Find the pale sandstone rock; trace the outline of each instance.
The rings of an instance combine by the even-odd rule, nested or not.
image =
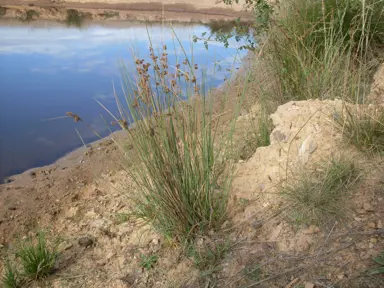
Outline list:
[[[74,218],[72,217],[76,216],[77,213],[79,208],[77,207],[70,207],[69,210],[67,210],[65,214],[65,218]]]
[[[276,241],[280,234],[283,228],[283,224],[281,223],[271,232],[269,240],[272,241]]]
[[[303,142],[299,149],[299,157],[304,164],[308,162],[311,154],[312,154],[316,151],[317,147],[318,147],[316,142],[313,139],[312,135],[309,135]]]

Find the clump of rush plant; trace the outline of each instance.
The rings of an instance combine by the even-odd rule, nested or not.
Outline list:
[[[166,237],[178,242],[190,241],[197,235],[219,227],[225,221],[229,190],[233,168],[233,160],[229,159],[233,129],[221,139],[217,139],[215,131],[220,122],[220,116],[214,116],[211,98],[205,95],[206,90],[203,79],[198,81],[198,65],[186,59],[181,63],[169,64],[166,45],[157,53],[150,47],[150,64],[142,59],[136,59],[136,78],[132,79],[131,74],[126,67],[122,65],[125,99],[128,104],[126,108],[117,100],[121,118],[116,120],[123,128],[127,128],[129,141],[133,148],[124,155],[131,155],[125,158],[131,178],[137,185],[137,193],[131,197],[134,204],[133,215],[137,218],[151,224],[155,229]]]
[[[43,278],[47,276],[53,271],[57,256],[58,256],[57,250],[55,246],[53,247],[47,243],[44,233],[39,233],[37,237],[36,241],[29,240],[21,243],[19,248],[15,255],[19,260],[23,270],[22,275],[30,279],[39,279]]]
[[[9,259],[5,261],[5,267],[4,274],[2,278],[2,283],[4,287],[24,287],[23,285],[32,281],[39,280],[48,276],[54,269],[58,253],[56,249],[57,245],[51,245],[47,243],[45,236],[42,232],[39,232],[36,239],[32,239],[24,240],[19,243],[16,251],[12,255],[12,259],[14,259],[14,263],[11,263]]]
[[[312,173],[301,173],[298,178],[288,181],[280,190],[280,194],[288,200],[293,205],[289,214],[296,225],[306,224],[308,225],[313,224],[320,225],[324,224],[331,219],[337,217],[341,217],[343,212],[343,202],[347,196],[348,188],[358,180],[359,174],[356,167],[351,161],[344,159],[332,159],[330,163],[318,169]]]
[[[380,107],[360,107],[360,109],[356,109],[352,107],[345,106],[345,111],[344,115],[337,114],[334,118],[346,139],[362,151],[369,153],[382,153],[384,150],[384,109]]]
[[[40,279],[45,277],[49,275],[52,271],[55,265],[58,254],[55,245],[54,247],[50,247],[47,242],[43,233],[39,233],[37,237],[36,241],[29,240],[20,243],[20,246],[18,250],[15,255],[18,258],[23,269],[22,275],[30,279]]]

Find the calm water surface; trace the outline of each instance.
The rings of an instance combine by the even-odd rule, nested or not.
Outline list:
[[[121,84],[118,61],[123,59],[133,72],[132,57],[132,49],[142,58],[148,59],[149,54],[148,50],[149,44],[147,28],[155,48],[167,44],[170,62],[175,63],[177,58],[183,60],[182,49],[176,40],[170,27],[160,25],[149,25],[128,22],[122,27],[114,28],[95,24],[85,28],[70,28],[47,22],[32,26],[25,24],[11,25],[0,22],[0,181],[6,176],[22,172],[30,168],[48,164],[83,144],[75,130],[77,128],[86,143],[98,139],[87,127],[68,118],[51,120],[65,115],[67,111],[78,114],[98,132],[104,137],[110,132],[100,115],[110,119],[105,111],[96,103],[95,98],[115,112],[115,102],[112,92],[112,81],[118,89]],[[172,26],[187,53],[191,56],[193,51],[194,62],[207,71],[206,82],[213,87],[221,84],[228,71],[240,57],[234,45],[227,49],[220,44],[211,43],[207,52],[203,43],[192,43],[192,37],[208,31],[208,27],[197,25]]]

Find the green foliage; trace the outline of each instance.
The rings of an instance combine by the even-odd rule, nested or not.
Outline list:
[[[9,288],[25,287],[25,284],[31,281],[39,280],[49,275],[53,270],[58,254],[56,249],[57,245],[49,245],[46,241],[45,236],[41,231],[38,235],[37,239],[30,239],[21,241],[18,246],[16,251],[4,262],[4,274],[1,279],[2,287]],[[15,262],[11,263],[10,259],[11,259]],[[16,268],[21,268],[21,273],[20,271]]]
[[[5,7],[0,6],[0,17],[5,15],[6,13],[7,8]]]
[[[31,21],[35,20],[36,19],[34,18],[39,16],[39,12],[38,12],[34,10],[29,9],[28,11],[27,9],[26,16],[26,21]]]
[[[218,287],[217,280],[214,276],[217,272],[221,270],[220,266],[222,261],[229,250],[231,245],[229,241],[211,240],[206,239],[202,244],[197,245],[197,244],[189,246],[187,252],[188,257],[192,259],[195,267],[200,270],[199,281],[200,287]]]
[[[307,47],[313,46],[318,48],[314,51],[317,56],[323,56],[322,52],[327,48],[326,44],[331,38],[343,40],[345,46],[350,46],[354,49],[362,49],[368,47],[360,46],[366,37],[370,41],[369,46],[375,46],[383,43],[384,23],[384,1],[368,0],[363,1],[357,0],[340,0],[318,1],[296,0],[282,6],[284,7],[282,17],[277,20],[286,37],[294,36],[301,39],[298,44]]]
[[[199,68],[187,59],[175,66],[176,70],[171,70],[168,61],[167,47],[164,46],[162,54],[156,55],[154,49],[150,48],[152,63],[147,63],[143,60],[135,59],[137,73],[134,80],[126,67],[122,66],[125,99],[128,107],[124,107],[118,102],[121,120],[116,119],[125,129],[134,123],[134,129],[127,129],[129,137],[128,142],[132,144],[133,149],[124,154],[129,173],[137,185],[137,194],[131,195],[134,205],[133,216],[151,224],[155,229],[166,237],[182,243],[198,234],[217,228],[225,221],[229,187],[231,183],[233,168],[233,160],[229,159],[231,144],[232,129],[222,141],[216,138],[215,128],[220,118],[213,115],[211,99],[205,96],[204,82],[198,84],[196,74]],[[150,79],[154,81],[156,85],[151,84]]]
[[[260,266],[258,265],[252,264],[254,265],[245,265],[247,266],[243,269],[243,273],[245,277],[252,281],[260,281],[260,280],[262,276],[262,272]]]
[[[241,44],[239,48],[241,50],[245,49],[248,50],[255,51],[257,47],[257,44],[254,36],[263,33],[269,29],[270,23],[274,10],[273,6],[266,0],[246,0],[246,7],[252,10],[255,16],[255,22],[244,22],[239,18],[235,21],[214,21],[209,24],[210,29],[211,28],[210,34],[207,38],[205,33],[199,37],[194,36],[194,41],[203,40],[208,50],[209,41],[214,41],[221,42],[227,48],[229,45],[229,40],[232,39]],[[223,3],[227,5],[238,4],[240,0],[223,0]]]
[[[224,47],[228,49],[230,39],[233,39],[237,42],[241,44],[239,48],[241,50],[245,49],[254,51],[256,48],[256,43],[253,36],[251,32],[252,26],[253,24],[249,22],[243,22],[239,19],[235,21],[212,21],[207,25],[210,29],[209,36],[205,31],[202,35],[193,37],[194,42],[200,41],[204,41],[206,49],[210,48],[209,47],[209,42],[214,41],[223,43]]]
[[[217,270],[217,267],[228,251],[230,247],[230,241],[222,242],[216,242],[212,241],[211,243],[207,243],[201,247],[197,247],[194,245],[190,246],[188,250],[188,256],[192,258],[195,266],[201,271],[208,273],[212,273]]]
[[[377,275],[384,275],[384,251],[382,251],[378,256],[373,259],[378,265],[378,267],[371,269],[368,274],[372,276]]]
[[[90,14],[81,12],[75,9],[67,9],[66,13],[66,17],[65,22],[67,26],[70,26],[81,27],[86,19],[91,17],[91,15]]]
[[[382,44],[384,29],[383,23],[384,19],[383,11],[384,1],[353,1],[347,0],[317,1],[295,0],[282,3],[279,13],[270,28],[266,51],[266,58],[281,87],[280,103],[292,100],[301,100],[317,98],[323,99],[328,98],[350,98],[351,85],[358,89],[365,85],[368,74],[370,55]]]
[[[21,265],[23,269],[23,276],[32,279],[38,279],[43,278],[47,276],[51,273],[53,269],[58,255],[56,247],[49,247],[46,241],[45,237],[43,233],[39,233],[37,239],[37,243],[34,243],[30,240],[20,243],[20,247],[16,253],[16,257],[20,260]]]
[[[105,12],[98,14],[105,19],[113,18],[114,17],[119,16],[119,12],[115,11],[105,10],[107,11],[103,11]]]
[[[272,15],[274,11],[273,7],[268,1],[264,0],[253,0],[253,5],[256,18],[256,23],[258,25],[254,28],[263,30],[264,29],[268,29]]]
[[[147,256],[143,254],[141,254],[140,257],[141,260],[140,265],[141,268],[148,270],[152,269],[156,263],[159,257],[156,255]]]
[[[20,17],[19,20],[23,22],[30,22],[35,20],[35,18],[39,16],[39,12],[31,9],[28,9],[23,17]]]
[[[239,157],[243,160],[246,160],[253,155],[257,148],[261,147],[270,146],[270,134],[272,130],[272,124],[267,111],[262,108],[258,114],[256,119],[251,119],[251,126],[249,130],[245,132],[245,146]]]
[[[218,20],[214,20],[210,22],[206,25],[209,27],[210,31],[211,34],[220,33],[220,32],[225,33],[230,33],[235,29],[236,25],[236,21],[230,21]]]
[[[255,28],[259,30],[262,29],[266,29],[269,25],[270,20],[274,10],[273,6],[266,0],[246,0],[245,3],[247,8],[251,8],[255,15],[256,24]],[[223,0],[223,4],[231,5],[235,3],[239,4],[239,0]]]
[[[345,107],[346,115],[340,115],[336,113],[334,116],[335,121],[339,124],[340,129],[347,140],[354,144],[358,148],[363,151],[369,153],[384,153],[384,108],[375,108],[367,107],[364,109],[359,109],[357,110],[353,108]]]
[[[7,260],[4,265],[4,275],[3,275],[1,280],[2,286],[4,288],[20,288],[22,287],[19,280],[19,276],[17,271],[16,270],[12,265],[9,260]]]
[[[285,186],[280,189],[281,195],[290,201],[293,205],[290,216],[297,225],[305,224],[309,225],[312,224],[321,225],[328,221],[334,217],[341,217],[343,210],[343,201],[349,188],[358,180],[359,176],[357,169],[353,163],[344,159],[337,160],[333,159],[330,164],[317,170],[312,173],[306,172],[302,172],[299,178],[290,180]]]
[[[129,218],[129,214],[127,213],[117,213],[115,216],[115,221],[117,224],[121,224],[127,222],[128,222]]]

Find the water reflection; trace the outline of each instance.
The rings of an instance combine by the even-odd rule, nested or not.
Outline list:
[[[185,25],[173,26],[173,30],[180,40],[176,39],[170,26],[158,24],[147,26],[141,23],[124,24],[120,27],[107,27],[95,25],[80,29],[61,26],[56,23],[42,22],[30,24],[6,25],[0,22],[0,92],[0,177],[17,173],[32,167],[48,164],[82,144],[74,129],[78,129],[85,142],[93,141],[97,138],[90,129],[74,123],[72,119],[46,120],[63,116],[70,111],[79,115],[101,135],[106,136],[109,132],[100,114],[106,119],[108,116],[93,98],[97,99],[115,112],[115,102],[112,92],[112,81],[118,87],[121,80],[119,70],[118,59],[132,64],[131,54],[134,53],[143,58],[148,60],[149,34],[155,49],[165,44],[169,47],[169,58],[172,63],[184,58],[183,49],[189,56],[193,55],[195,63],[206,69],[206,81],[211,87],[221,84],[228,69],[237,63],[241,56],[234,47],[226,49],[219,43],[210,43],[210,49],[206,50],[203,43],[192,43],[193,35],[200,35],[209,29],[200,25]],[[129,70],[134,68],[128,64]]]

